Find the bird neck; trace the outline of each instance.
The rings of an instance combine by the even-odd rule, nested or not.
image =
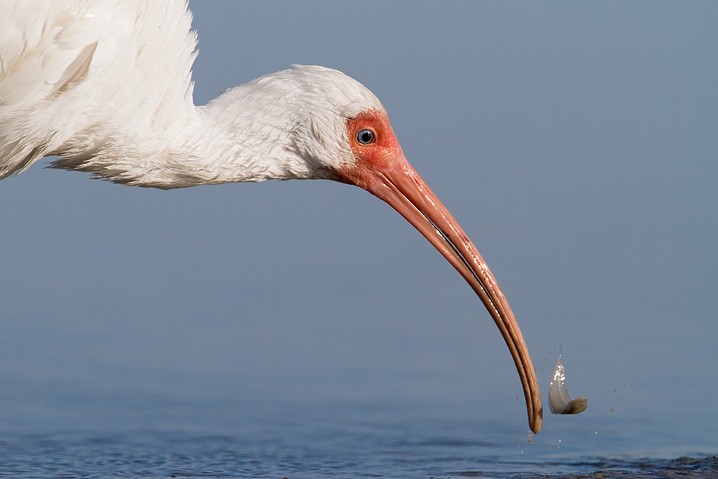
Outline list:
[[[168,139],[170,147],[160,169],[165,188],[234,182],[255,182],[276,179],[282,180],[307,178],[312,176],[306,163],[291,144],[290,125],[288,118],[278,118],[270,112],[257,109],[243,101],[238,101],[230,90],[203,107],[195,108],[178,134]],[[146,186],[159,186],[154,183]]]
[[[294,120],[284,109],[260,104],[255,97],[247,97],[241,86],[227,91],[206,105],[197,108],[190,102],[172,110],[172,116],[156,114],[140,124],[119,119],[104,123],[105,130],[100,138],[87,134],[78,135],[71,139],[60,159],[52,165],[59,168],[93,173],[96,177],[127,185],[167,189],[233,182],[254,182],[272,179],[296,179],[322,177],[321,173],[312,172],[291,139]]]
[[[340,179],[336,172],[355,163],[356,159],[347,140],[347,120],[367,110],[384,111],[379,101],[365,87],[338,71],[315,66],[294,66],[289,69],[270,74],[228,90],[204,106],[197,107],[192,103],[190,83],[184,96],[156,93],[149,98],[130,94],[120,101],[113,98],[110,102],[92,101],[92,111],[97,115],[85,114],[89,121],[55,151],[62,156],[54,165],[61,168],[90,172],[101,178],[122,184],[166,189],[208,184],[276,179]]]

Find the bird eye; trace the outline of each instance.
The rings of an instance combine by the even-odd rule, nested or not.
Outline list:
[[[360,144],[367,145],[373,143],[375,140],[375,132],[369,129],[364,129],[357,132],[356,139]]]

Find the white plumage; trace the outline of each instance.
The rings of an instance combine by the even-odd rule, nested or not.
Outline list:
[[[466,234],[405,158],[380,102],[368,89],[339,71],[317,66],[295,66],[236,87],[203,106],[193,105],[191,68],[196,52],[196,35],[191,29],[191,15],[184,0],[0,0],[0,179],[22,171],[45,156],[59,156],[52,166],[91,173],[96,177],[128,185],[167,189],[225,182],[320,178],[358,185],[391,205],[424,235],[459,272],[479,296],[496,323],[511,352],[524,389],[530,426],[538,433],[542,415],[541,398],[530,356],[513,313],[495,278]]]
[[[3,11],[9,7],[10,15],[5,15],[0,40],[0,178],[23,170],[44,156],[60,155],[54,166],[89,172],[111,181],[133,185],[166,188],[191,186],[195,184],[317,177],[325,174],[320,168],[326,160],[336,164],[352,160],[347,149],[338,157],[325,151],[327,145],[345,144],[343,120],[366,109],[382,109],[380,102],[364,87],[336,70],[300,65],[229,90],[206,106],[196,107],[192,101],[191,66],[195,56],[196,34],[190,30],[191,16],[184,1],[71,1],[36,2],[4,0]]]

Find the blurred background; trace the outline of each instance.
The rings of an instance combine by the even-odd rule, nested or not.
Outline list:
[[[558,417],[546,414],[543,439],[560,427],[595,434],[641,434],[641,425],[659,433],[655,447],[715,451],[718,339],[716,279],[718,232],[718,4],[714,2],[316,2],[195,2],[190,2],[200,40],[194,71],[196,103],[201,105],[230,87],[295,63],[324,65],[341,70],[365,84],[383,101],[407,157],[467,231],[497,276],[520,322],[545,394],[561,343],[571,395],[588,395],[590,408],[580,416]],[[442,257],[392,209],[359,189],[324,181],[221,185],[168,192],[119,186],[38,166],[0,183],[2,273],[0,288],[0,429],[28,431],[91,424],[98,429],[122,422],[140,427],[173,427],[137,415],[147,397],[171,405],[236,402],[239,416],[253,414],[243,404],[348,404],[391,405],[428,415],[489,418],[499,423],[507,441],[524,440],[527,430],[521,387],[505,344],[480,301]],[[121,421],[97,405],[118,397],[132,398]],[[639,426],[618,433],[607,425],[625,423]]]

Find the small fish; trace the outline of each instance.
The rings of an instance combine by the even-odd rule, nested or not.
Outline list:
[[[565,369],[562,360],[562,354],[560,353],[550,382],[549,391],[549,401],[550,409],[553,414],[577,414],[582,412],[587,409],[588,399],[584,396],[571,400],[565,383]]]

